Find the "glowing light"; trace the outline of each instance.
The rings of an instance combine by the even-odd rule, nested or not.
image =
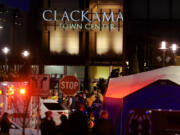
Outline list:
[[[107,53],[113,51],[114,53],[119,55],[122,54],[123,43],[122,40],[123,42],[122,36],[123,38],[122,30],[119,32],[109,32],[105,31],[101,32],[97,32],[97,36],[96,47],[97,53],[98,55],[102,55]]]
[[[90,66],[89,73],[91,78],[98,79],[99,78],[103,78],[108,79],[110,72],[109,67],[107,66]]]
[[[105,54],[109,51],[110,47],[110,40],[108,32],[97,32],[97,37],[96,46],[97,54],[101,55],[104,54]]]
[[[8,95],[14,95],[14,86],[10,86],[8,89],[7,94]]]
[[[112,40],[112,47],[113,51],[117,54],[122,54],[123,48],[123,33],[122,28],[120,32],[111,32],[111,34],[113,34],[111,38]]]
[[[0,95],[2,95],[2,90],[0,90]]]
[[[26,92],[25,88],[21,88],[20,90],[20,94],[24,95]]]
[[[23,51],[22,54],[24,57],[28,57],[30,55],[29,51]]]
[[[177,49],[177,45],[176,44],[172,44],[172,48],[171,46],[173,52],[175,52]]]
[[[0,107],[2,108],[4,104],[2,103],[0,103]]]
[[[9,50],[10,51],[8,47],[4,47],[2,50],[4,54],[8,54]]]
[[[129,61],[126,61],[126,65],[128,66],[129,65]]]
[[[62,53],[64,51],[70,54],[74,55],[79,54],[79,32],[75,31],[52,31],[50,35],[51,35],[50,38],[50,51],[54,53]]]
[[[133,114],[135,112],[132,110],[128,112],[130,113],[128,114]]]
[[[70,54],[75,55],[79,54],[79,32],[70,32],[67,34],[66,41],[67,42],[66,51]]]
[[[161,43],[161,48],[159,49],[164,49],[162,50],[167,49],[166,47],[166,43],[167,42],[163,41]]]
[[[7,86],[7,83],[2,83],[3,86]]]
[[[61,31],[51,31],[50,38],[50,51],[54,53],[61,53],[62,52],[64,48],[63,47],[65,44],[65,42],[63,42],[63,37],[61,36],[63,36]]]

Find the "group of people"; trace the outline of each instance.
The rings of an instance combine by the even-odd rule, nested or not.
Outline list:
[[[74,134],[81,135],[114,135],[115,133],[115,129],[113,123],[108,119],[108,115],[107,111],[103,110],[102,109],[103,96],[102,95],[100,90],[95,89],[91,94],[86,90],[77,94],[75,95],[77,96],[71,96],[64,97],[63,102],[71,111],[71,113],[68,119],[65,115],[61,115],[60,119],[61,123],[60,125],[56,126],[55,127],[55,123],[53,120],[52,116],[52,112],[48,112],[47,111],[46,116],[43,120],[42,118],[41,127],[41,131],[42,135],[47,135],[51,134],[58,135],[70,135]]]
[[[53,119],[52,112],[48,111],[45,113],[46,117],[42,119],[40,125],[41,135],[70,135],[74,134],[81,135],[115,135],[115,128],[112,122],[108,119],[108,115],[107,111],[103,110],[102,105],[103,97],[99,90],[95,90],[92,94],[89,94],[86,90],[82,93],[78,93],[75,97],[68,97],[68,101],[65,102],[71,111],[70,115],[68,117],[64,114],[63,113],[60,117],[60,121],[61,121],[60,125],[56,125],[54,120]],[[8,113],[4,113],[1,118],[0,121],[0,135],[9,135],[9,131],[11,124],[11,123],[8,117]]]
[[[109,120],[108,119],[108,115],[107,111],[102,111],[100,115],[100,117],[96,122],[92,124],[88,123],[88,118],[86,114],[84,112],[85,109],[83,105],[80,105],[79,109],[72,113],[69,117],[68,119],[66,115],[62,115],[60,116],[61,124],[57,126],[56,126],[52,116],[52,112],[50,111],[46,112],[46,116],[45,118],[41,120],[41,125],[40,127],[41,131],[41,135],[51,135],[49,134],[56,135],[71,135],[75,134],[80,135],[115,135],[115,129],[113,123]]]

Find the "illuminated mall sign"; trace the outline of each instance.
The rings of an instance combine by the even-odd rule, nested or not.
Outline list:
[[[51,22],[54,21],[59,22],[58,24],[60,28],[65,29],[73,29],[84,30],[82,29],[89,30],[103,30],[105,29],[110,30],[114,30],[115,28],[115,23],[120,23],[122,20],[123,22],[123,16],[121,11],[120,10],[117,12],[116,13],[110,10],[109,12],[96,12],[92,13],[88,11],[90,10],[74,10],[70,11],[70,12],[65,10],[65,11],[59,13],[57,10],[44,10],[42,14],[43,20],[47,22]]]

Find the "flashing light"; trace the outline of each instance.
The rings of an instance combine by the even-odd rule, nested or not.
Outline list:
[[[4,94],[3,93],[1,89],[0,91],[0,95]]]
[[[11,86],[8,88],[7,95],[11,95],[9,96],[14,95],[14,86]]]
[[[132,110],[128,112],[130,113],[128,114],[133,114],[135,112]]]
[[[151,114],[152,112],[152,110],[148,110],[144,113],[147,114]]]
[[[25,88],[21,88],[20,90],[20,94],[23,95],[26,93],[26,89]]]
[[[0,103],[0,108],[2,108],[4,104],[2,103]]]

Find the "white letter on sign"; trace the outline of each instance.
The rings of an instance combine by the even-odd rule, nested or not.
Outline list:
[[[69,85],[69,87],[72,91],[73,87],[73,82],[70,82]]]
[[[42,15],[43,19],[46,21],[52,21],[51,17],[50,19],[46,18],[46,14],[47,12],[52,13],[52,10],[45,10]]]
[[[66,82],[66,86],[65,86],[68,90],[69,86],[69,82]]]
[[[74,88],[77,88],[78,86],[78,82],[75,82],[74,84]]]
[[[61,89],[64,89],[65,87],[64,82],[65,84],[64,80],[62,83],[61,81]]]

